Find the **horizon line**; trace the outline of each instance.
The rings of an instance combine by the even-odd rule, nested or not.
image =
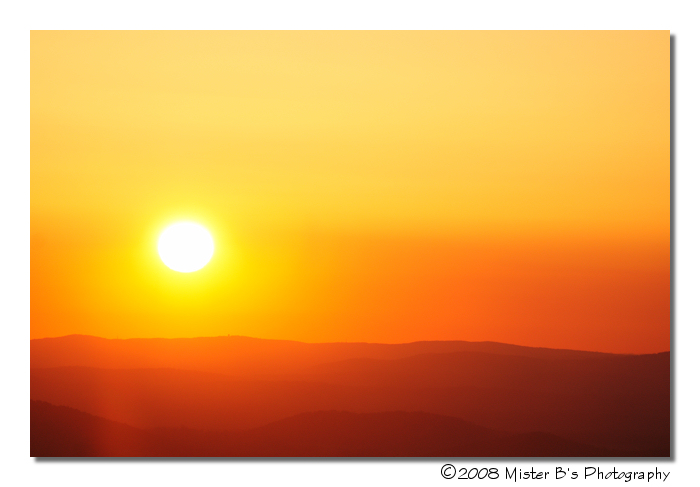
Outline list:
[[[474,341],[454,339],[452,340],[421,340],[406,342],[369,342],[355,341],[307,342],[296,340],[286,339],[264,338],[241,335],[225,335],[205,336],[183,337],[141,337],[119,338],[110,338],[93,335],[75,333],[71,334],[51,337],[30,338],[30,342],[39,340],[69,338],[70,337],[84,337],[105,340],[119,341],[134,340],[188,340],[222,338],[242,338],[254,340],[269,341],[274,341],[298,343],[309,345],[342,344],[385,345],[407,345],[421,343],[450,342],[477,343],[488,343],[522,348],[569,351],[613,355],[651,355],[663,353],[670,353],[670,349],[656,352],[635,353],[606,352],[595,350],[587,350],[568,348],[557,348],[538,346],[521,345],[517,344],[488,340]]]

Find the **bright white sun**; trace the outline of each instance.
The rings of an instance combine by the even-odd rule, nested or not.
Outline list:
[[[210,260],[214,252],[214,242],[209,232],[203,226],[190,222],[180,222],[167,227],[162,233],[158,242],[158,252],[161,259],[166,266],[173,270],[184,273],[194,272],[204,267]]]

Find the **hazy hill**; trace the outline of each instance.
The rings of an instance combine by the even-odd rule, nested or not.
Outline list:
[[[467,351],[552,359],[573,359],[596,358],[616,355],[591,352],[526,347],[488,342],[440,341],[418,342],[403,344],[342,343],[307,343],[291,341],[258,339],[238,336],[166,339],[107,339],[82,335],[72,335],[63,337],[31,340],[31,367],[82,366],[108,368],[174,368],[224,373],[247,376],[296,372],[314,365],[355,358],[394,359],[408,357],[419,354]]]
[[[172,427],[223,431],[255,428],[303,413],[332,410],[356,413],[419,412],[452,417],[489,429],[520,433],[546,432],[573,442],[639,453],[653,451],[666,456],[670,450],[670,354],[623,355],[531,348],[485,342],[420,342],[396,345],[353,343],[317,344],[236,337],[112,340],[76,335],[66,337],[31,341],[31,398],[73,408],[139,428]]]
[[[618,456],[622,453],[587,446],[564,440],[548,434],[510,435],[478,427],[459,419],[424,413],[390,412],[365,414],[331,411],[305,413],[248,431],[220,433],[199,431],[182,428],[156,429],[139,429],[84,413],[71,408],[56,406],[40,401],[31,401],[31,456],[213,456],[360,457],[398,456],[402,457],[533,456]]]
[[[359,412],[376,412],[392,410],[421,411],[457,417],[486,427],[516,432],[545,431],[575,440],[607,447],[628,449],[667,448],[670,443],[670,396],[668,355],[630,357],[602,365],[597,361],[561,361],[555,369],[544,360],[477,353],[460,352],[455,354],[429,354],[394,360],[352,360],[320,366],[294,380],[244,380],[220,374],[170,369],[100,369],[81,367],[65,367],[31,370],[31,398],[71,407],[139,427],[174,426],[209,429],[234,429],[254,427],[303,412],[331,409]]]
[[[30,407],[30,456],[35,457],[136,456],[144,456],[152,449],[151,440],[145,432],[139,429],[82,412],[75,409],[62,406],[55,406],[45,402],[32,400]]]
[[[670,362],[668,353],[645,355],[605,355],[582,359],[559,358],[554,364],[551,359],[525,356],[463,351],[459,352],[421,354],[392,360],[360,358],[328,363],[308,368],[298,376],[332,383],[355,384],[370,386],[400,386],[451,387],[470,386],[515,389],[531,392],[536,391],[546,391],[568,393],[598,393],[622,395],[628,392],[661,387],[669,385]]]

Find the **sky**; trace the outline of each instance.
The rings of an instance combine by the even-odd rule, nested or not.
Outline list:
[[[236,335],[315,342],[348,341],[397,343],[424,340],[488,340],[525,345],[629,353],[660,352],[670,348],[670,51],[668,31],[511,32],[401,31],[266,32],[32,31],[31,40],[31,338],[79,333],[114,338]],[[215,256],[203,270],[183,275],[164,266],[155,250],[158,236],[170,223],[193,220],[209,229],[215,241]]]

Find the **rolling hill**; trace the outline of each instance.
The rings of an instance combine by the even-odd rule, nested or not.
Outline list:
[[[183,457],[188,456],[235,457],[499,457],[553,456],[557,457],[618,456],[622,453],[570,442],[549,434],[537,433],[528,435],[503,433],[479,427],[455,418],[424,413],[392,412],[362,414],[334,411],[309,412],[246,431],[230,432],[210,432],[179,428],[139,429],[69,408],[31,400],[31,457],[93,456],[138,457]]]
[[[422,342],[400,345],[362,344],[310,344],[231,337],[166,340],[107,340],[93,337],[73,336],[32,341],[31,398],[75,409],[142,430],[182,428],[194,430],[226,432],[249,430],[308,413],[335,410],[350,414],[413,413],[451,417],[486,429],[525,435],[536,445],[536,435],[552,435],[565,441],[633,455],[658,454],[666,457],[670,452],[670,354],[621,355],[521,347],[490,343],[448,342]]]

